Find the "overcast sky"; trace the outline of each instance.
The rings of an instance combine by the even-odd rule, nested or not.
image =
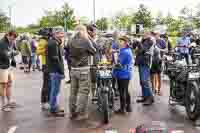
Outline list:
[[[43,15],[44,15],[44,10],[48,9],[52,9],[59,8],[63,5],[64,1],[67,1],[69,4],[74,10],[77,17],[78,18],[81,16],[85,16],[91,19],[92,21],[93,17],[93,0],[0,0],[0,10],[2,10],[8,14],[8,7],[9,5],[13,5],[12,12],[12,23],[18,26],[24,26],[28,24],[35,23],[37,23],[38,19]],[[148,6],[153,13],[155,15],[158,10],[162,11],[165,15],[169,10],[172,14],[177,16],[180,9],[184,7],[185,5],[193,7],[195,4],[200,3],[200,0],[96,0],[96,17],[98,18],[103,16],[108,17],[108,16],[112,16],[117,12],[121,10],[125,10],[131,8],[135,9],[139,6],[138,5],[142,3]]]

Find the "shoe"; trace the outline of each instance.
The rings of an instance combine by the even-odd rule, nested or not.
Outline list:
[[[74,120],[78,121],[87,120],[89,116],[87,115],[89,114],[84,114],[86,115],[77,115],[75,119]]]
[[[145,102],[143,104],[144,106],[148,106],[153,104],[154,102],[154,101],[153,97],[148,97],[150,98],[147,98]]]
[[[50,112],[49,116],[58,117],[64,117],[65,115],[65,113],[63,112]]]
[[[65,112],[64,109],[60,108],[62,107],[57,107],[56,112]]]
[[[71,80],[67,81],[66,80],[66,84],[70,84],[71,82]]]
[[[136,102],[138,103],[142,103],[146,101],[146,98],[142,97],[141,99],[137,99]]]
[[[17,106],[18,105],[14,102],[11,102],[6,105],[10,108],[16,108]]]
[[[117,114],[126,114],[126,111],[123,109],[120,109],[114,112]]]
[[[50,105],[47,103],[43,103],[41,106],[42,110],[46,111],[50,109]]]
[[[2,111],[7,112],[11,112],[12,110],[8,105],[4,105],[1,109]]]
[[[126,108],[126,112],[131,113],[132,112],[132,108],[133,107],[129,106]]]
[[[76,114],[78,113],[71,113],[69,117],[72,121],[73,120],[76,119],[78,115]]]

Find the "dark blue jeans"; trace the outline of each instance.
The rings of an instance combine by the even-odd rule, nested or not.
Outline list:
[[[145,97],[149,97],[153,96],[152,93],[151,89],[150,74],[150,67],[147,65],[139,65],[139,69],[140,83],[142,90],[142,96]]]
[[[61,80],[65,77],[64,76],[58,73],[50,73],[51,86],[50,95],[50,110],[51,112],[55,112],[58,106],[57,103],[57,97],[60,91]]]

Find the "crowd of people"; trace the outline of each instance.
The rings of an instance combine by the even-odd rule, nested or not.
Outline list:
[[[126,35],[121,35],[118,31],[114,32],[110,40],[103,45],[107,46],[103,48],[98,44],[97,29],[96,25],[78,25],[75,29],[75,33],[69,38],[67,44],[64,40],[64,31],[62,27],[57,27],[53,28],[52,33],[44,32],[40,33],[40,37],[37,41],[36,36],[31,39],[24,35],[20,39],[16,44],[17,33],[13,31],[8,32],[2,40],[0,40],[0,95],[2,98],[2,111],[10,111],[12,107],[16,107],[16,103],[11,101],[12,72],[11,68],[16,66],[15,56],[20,53],[25,74],[26,73],[30,73],[32,67],[33,72],[36,69],[40,70],[40,63],[42,64],[43,82],[41,93],[41,107],[43,111],[48,111],[50,116],[64,116],[65,114],[64,110],[58,104],[58,96],[60,92],[62,79],[65,79],[65,70],[63,56],[66,60],[68,65],[70,81],[66,82],[71,84],[69,98],[70,119],[81,120],[88,118],[88,104],[90,94],[92,94],[92,99],[97,98],[95,92],[97,87],[96,74],[96,65],[104,58],[113,65],[112,76],[112,86],[115,91],[115,96],[120,98],[120,108],[115,112],[117,113],[124,114],[132,112],[131,97],[129,88],[129,84],[134,75],[133,70],[134,65],[138,66],[142,96],[136,101],[146,106],[154,104],[154,95],[162,95],[161,85],[162,59],[165,53],[172,51],[172,45],[167,36],[168,35],[162,35],[158,32],[146,32],[143,36],[141,40],[132,40]],[[177,42],[177,52],[178,52],[185,57],[187,63],[189,63],[189,52],[191,41],[185,32]],[[6,98],[8,102],[6,104]]]

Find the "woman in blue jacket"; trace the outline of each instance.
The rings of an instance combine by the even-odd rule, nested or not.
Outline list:
[[[131,103],[131,99],[130,94],[128,90],[129,85],[129,81],[130,81],[132,77],[133,61],[133,57],[131,48],[129,48],[128,43],[128,37],[124,36],[123,36],[119,38],[119,44],[120,50],[118,59],[118,63],[115,67],[113,73],[116,78],[117,78],[119,91],[120,93],[120,109],[115,113],[121,113],[123,114],[127,112],[132,112]]]

